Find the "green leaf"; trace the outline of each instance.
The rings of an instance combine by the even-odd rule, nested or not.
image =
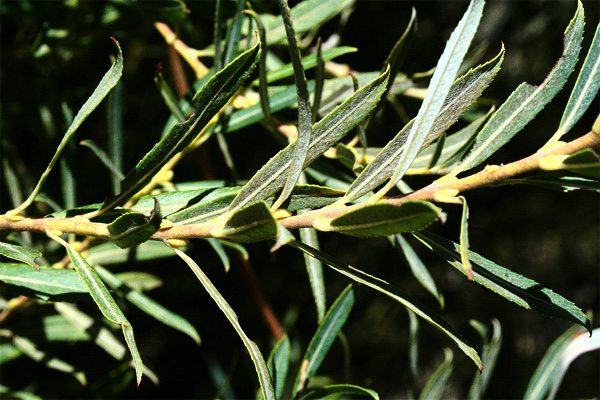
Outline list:
[[[93,152],[100,160],[109,170],[112,174],[120,180],[124,179],[124,176],[118,167],[113,164],[113,162],[105,152],[100,148],[96,144],[92,139],[88,139],[80,142],[80,145],[86,146],[86,147],[90,148]]]
[[[435,400],[442,399],[444,391],[446,388],[448,380],[453,369],[453,353],[449,348],[444,349],[445,357],[444,361],[429,378],[420,394],[419,400]]]
[[[322,264],[319,260],[304,254],[304,259],[311,288],[316,307],[318,320],[320,321],[324,318],[326,310],[326,292]],[[308,228],[300,228],[300,237],[302,242],[313,248],[319,249],[319,244],[316,230]]]
[[[166,81],[161,71],[159,71],[154,79],[155,84],[161,95],[165,103],[171,112],[176,121],[180,123],[186,121],[186,113],[180,105],[180,101],[179,101],[169,85]]]
[[[373,390],[354,385],[346,384],[339,384],[335,385],[328,385],[318,389],[309,392],[300,399],[303,400],[332,399],[346,398],[343,395],[367,396],[376,400],[380,400],[378,394]]]
[[[110,162],[119,173],[119,175],[112,175],[113,194],[120,193],[121,188],[120,184],[121,180],[124,176],[122,173],[123,163],[123,104],[122,83],[117,83],[113,91],[109,94],[108,101],[108,150]]]
[[[356,92],[343,103],[313,126],[309,150],[305,160],[303,168],[307,167],[318,157],[343,137],[346,133],[352,129],[374,108],[386,86],[388,73],[386,72]],[[229,213],[253,202],[266,199],[279,191],[285,183],[287,170],[290,168],[294,154],[295,141],[281,151],[256,173],[235,198],[229,208]]]
[[[440,134],[448,129],[477,99],[490,83],[500,69],[504,54],[504,48],[494,59],[471,70],[454,82],[444,103],[443,107],[436,118],[431,131],[421,146],[421,150],[434,141]],[[404,151],[408,135],[413,131],[414,118],[385,146],[377,156],[353,183],[346,195],[346,201],[352,201],[361,197],[378,186],[392,175],[394,170],[394,163]]]
[[[437,314],[416,300],[405,294],[398,288],[381,279],[371,276],[324,253],[299,242],[293,242],[289,245],[319,259],[333,269],[355,281],[370,287],[396,300],[441,331],[451,338],[467,356],[473,360],[480,370],[482,367],[481,361],[476,351],[442,318]]]
[[[8,258],[19,261],[29,265],[34,268],[39,270],[39,266],[35,260],[43,254],[25,247],[11,244],[3,242],[0,242],[0,254]]]
[[[559,127],[550,142],[557,141],[574,126],[588,108],[597,94],[600,87],[600,24],[597,25],[593,40],[580,72],[577,80],[563,114]]]
[[[222,227],[218,226],[211,231],[212,237],[226,237],[241,242],[253,242],[275,237],[278,235],[278,225],[269,208],[264,201],[259,201],[237,211],[229,217]]]
[[[496,318],[492,319],[493,331],[490,339],[488,339],[487,328],[482,324],[475,320],[470,321],[471,324],[480,334],[484,343],[482,351],[482,361],[486,368],[480,373],[476,373],[475,375],[467,397],[472,400],[477,400],[481,398],[485,391],[493,373],[500,350],[502,338],[500,323]]]
[[[113,323],[121,325],[124,336],[135,364],[136,375],[138,386],[141,381],[143,367],[140,354],[137,348],[133,334],[133,330],[131,325],[115,302],[110,293],[98,275],[81,254],[76,251],[66,242],[59,237],[51,233],[47,232],[48,236],[65,247],[72,263],[104,317]]]
[[[243,16],[242,12],[244,8],[244,0],[237,0],[236,9],[236,14],[229,28],[225,48],[224,60],[224,64],[229,64],[235,57],[236,52],[241,36],[241,28],[243,20]]]
[[[48,301],[54,301],[82,299],[89,299],[87,294],[88,290],[79,276],[75,271],[71,270],[42,267],[37,271],[24,264],[16,263],[0,263],[0,280],[14,288],[14,290],[29,297],[42,299]]]
[[[109,70],[104,76],[92,94],[80,109],[66,132],[48,166],[40,178],[36,186],[26,201],[11,212],[17,213],[23,210],[29,206],[38,194],[41,188],[62,152],[71,138],[79,127],[89,115],[99,104],[113,87],[117,84],[121,76],[123,67],[123,61],[121,49],[118,41],[111,37],[117,48],[117,57]]]
[[[562,88],[573,70],[577,60],[581,45],[584,23],[584,13],[582,5],[579,1],[577,11],[567,28],[565,34],[563,54],[554,67],[540,86],[533,86],[526,83],[521,84],[493,115],[479,133],[473,148],[467,156],[450,174],[454,176],[478,165],[484,161],[526,126],[554,97]]]
[[[159,287],[163,285],[163,281],[155,275],[146,272],[138,271],[128,271],[115,274],[115,275],[119,280],[123,282],[129,287],[135,290],[142,292],[146,291],[150,291]]]
[[[98,213],[111,209],[122,204],[146,185],[174,155],[181,151],[194,141],[198,134],[208,123],[227,103],[248,78],[258,61],[260,50],[258,42],[254,47],[243,53],[223,69],[214,75],[196,94],[193,99],[195,112],[184,122],[173,126],[170,131],[137,165],[134,169],[130,171],[122,182],[123,191],[119,195],[106,199]]]
[[[126,249],[122,249],[112,242],[106,242],[93,247],[87,251],[86,257],[89,263],[106,265],[130,262],[136,262],[157,259],[174,256],[169,247],[160,241],[148,241],[138,246]]]
[[[584,330],[576,326],[569,329],[552,343],[533,375],[524,394],[524,398],[529,399],[542,399],[545,395],[549,399],[555,398],[557,392],[563,377],[572,361],[582,354],[589,351],[600,349],[600,329],[596,327],[589,337]]]
[[[537,176],[531,176],[531,177],[508,179],[502,182],[508,184],[526,184],[538,186],[549,189],[557,190],[565,192],[569,192],[575,190],[586,190],[600,192],[600,181],[580,177],[564,176],[559,177]]]
[[[317,219],[313,225],[316,229],[323,231],[332,231],[358,237],[368,237],[387,236],[403,232],[411,232],[423,229],[444,215],[440,209],[429,202],[419,201],[408,201],[399,206],[395,206],[391,204],[381,203],[363,206],[342,216],[332,219]]]
[[[158,200],[154,198],[154,208],[148,216],[142,213],[133,212],[127,213],[119,217],[113,222],[107,226],[111,240],[123,249],[136,246],[148,240],[153,234],[159,230],[162,219],[160,207]]]
[[[255,343],[250,340],[243,330],[240,324],[237,316],[231,307],[204,273],[195,262],[187,254],[176,248],[172,250],[187,263],[209,294],[213,299],[232,325],[242,340],[248,351],[254,363],[264,398],[268,400],[276,399],[268,368],[260,351]]]
[[[84,372],[76,370],[72,365],[39,349],[30,339],[16,335],[11,335],[12,344],[20,351],[35,361],[49,368],[70,374],[76,379],[77,379],[82,386],[86,386],[86,377]]]
[[[459,245],[461,258],[461,262],[467,273],[467,278],[472,279],[473,277],[472,267],[469,259],[469,255],[468,251],[469,247],[468,222],[469,214],[469,210],[465,196],[459,196],[458,198],[462,203],[463,207],[461,221],[460,230]]]
[[[431,293],[439,302],[440,308],[444,309],[444,298],[442,293],[438,289],[433,278],[425,265],[414,250],[401,234],[397,234],[389,238],[395,248],[406,258],[413,275],[425,289]]]
[[[568,156],[563,162],[564,168],[569,171],[586,176],[591,178],[600,179],[600,159],[593,149],[586,149]]]
[[[122,281],[116,276],[106,269],[96,265],[95,269],[101,277],[103,281],[137,307],[160,322],[177,330],[186,334],[193,339],[196,343],[200,344],[200,338],[197,331],[187,320],[175,313],[167,309],[141,292],[135,290]]]
[[[222,245],[221,241],[215,238],[208,238],[207,241],[219,257],[224,267],[225,271],[225,272],[229,272],[230,266],[230,261],[228,256]]]
[[[277,209],[288,198],[297,182],[303,170],[311,142],[312,130],[311,131],[312,120],[308,86],[301,61],[300,52],[298,48],[295,36],[294,26],[286,0],[278,0],[279,9],[284,22],[289,50],[293,66],[298,102],[298,135],[294,147],[293,155],[287,172],[287,176],[281,192],[279,196],[272,206],[273,211]]]
[[[394,161],[395,167],[389,181],[381,190],[376,193],[375,198],[377,199],[386,194],[400,180],[423,146],[429,136],[438,116],[443,109],[445,101],[448,96],[461,64],[479,24],[483,12],[484,0],[471,0],[469,7],[448,41],[443,53],[438,62],[425,97],[413,124],[412,128],[406,139],[406,144],[398,160]]]
[[[297,375],[294,383],[292,392],[294,396],[305,388],[308,381],[313,378],[338,334],[341,330],[354,304],[355,297],[354,290],[354,284],[350,284],[342,292],[327,312],[310,342],[302,360],[300,363],[301,367]]]
[[[568,320],[582,325],[591,332],[591,323],[582,311],[571,302],[534,281],[500,266],[474,252],[469,251],[469,258],[472,264],[474,281],[525,308],[534,310],[551,316]],[[424,231],[415,234],[416,237],[462,273],[467,274],[461,262],[460,245],[439,236]]]
[[[282,398],[282,396],[289,367],[291,352],[290,342],[288,336],[284,334],[284,335],[275,345],[267,361],[269,372],[275,385],[275,390],[276,398],[278,399]]]

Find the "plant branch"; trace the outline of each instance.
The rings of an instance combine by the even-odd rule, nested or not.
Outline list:
[[[543,149],[530,156],[506,165],[494,166],[487,166],[484,170],[466,177],[446,180],[440,179],[423,188],[409,194],[392,198],[385,198],[379,201],[399,206],[408,200],[445,201],[451,200],[447,194],[451,193],[450,198],[466,191],[482,187],[496,185],[511,177],[542,168],[541,164],[550,156],[574,154],[579,151],[600,145],[600,136],[592,131],[585,135],[572,141],[548,150]],[[109,233],[106,224],[89,222],[79,218],[27,218],[20,215],[9,217],[0,214],[0,232],[9,231],[24,231],[43,232],[50,230],[102,238],[109,238]],[[335,218],[364,206],[362,203],[357,205],[328,207],[280,219],[279,224],[288,229],[294,229],[312,227],[315,219],[320,218]],[[156,232],[151,238],[155,240],[201,238],[210,237],[214,224],[209,222],[192,225],[180,225]],[[445,194],[445,200],[440,195]]]

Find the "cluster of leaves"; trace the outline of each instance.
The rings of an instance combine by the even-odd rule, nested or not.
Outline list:
[[[281,17],[244,10],[245,2],[240,0],[223,40],[220,6],[217,1],[214,45],[197,52],[168,35],[168,26],[157,22],[156,27],[196,72],[195,96],[179,100],[160,72],[155,81],[171,113],[159,142],[125,175],[122,171],[123,159],[122,94],[119,83],[125,61],[117,39],[114,62],[93,93],[76,114],[48,166],[28,198],[0,217],[1,231],[43,231],[50,239],[36,252],[29,236],[12,233],[0,245],[0,254],[18,262],[0,263],[0,279],[20,296],[7,303],[3,316],[11,314],[31,298],[54,303],[56,313],[43,322],[68,340],[92,340],[116,359],[125,360],[128,347],[139,385],[143,374],[156,381],[157,377],[144,365],[134,337],[133,329],[114,297],[123,299],[162,322],[200,342],[199,333],[185,318],[155,302],[144,292],[156,279],[145,274],[115,274],[104,266],[129,260],[153,259],[178,255],[192,271],[235,329],[252,357],[263,398],[318,398],[339,394],[378,395],[372,390],[350,384],[308,387],[353,308],[356,286],[365,285],[403,304],[409,311],[414,332],[418,316],[446,334],[485,373],[477,375],[469,395],[477,399],[483,393],[497,356],[501,333],[496,322],[491,336],[483,324],[474,324],[486,344],[480,355],[445,318],[396,286],[349,265],[319,250],[316,231],[333,232],[360,238],[385,237],[406,257],[416,279],[443,305],[445,301],[434,280],[406,237],[411,235],[473,281],[523,307],[573,322],[592,332],[591,321],[575,304],[550,290],[469,250],[467,200],[458,194],[469,188],[502,182],[535,184],[561,190],[600,190],[598,156],[590,147],[598,143],[598,122],[588,136],[589,143],[569,153],[561,139],[585,113],[600,88],[600,41],[598,27],[555,135],[532,158],[533,162],[491,167],[461,179],[456,176],[482,164],[535,118],[563,87],[577,64],[583,38],[584,10],[580,3],[566,30],[562,55],[540,86],[522,83],[499,108],[470,110],[500,70],[504,55],[503,47],[495,57],[458,77],[483,13],[484,0],[472,0],[449,39],[430,80],[418,112],[383,148],[368,147],[366,134],[385,100],[401,94],[418,93],[416,79],[400,72],[405,54],[416,31],[416,13],[379,71],[338,77],[330,66],[326,80],[326,62],[356,49],[345,47],[322,48],[319,40],[315,53],[302,58],[296,35],[311,31],[349,7],[353,0],[303,1],[290,10],[285,0],[278,0]],[[228,267],[228,250],[247,255],[242,243],[275,240],[272,252],[287,245],[305,254],[319,325],[302,358],[292,363],[289,337],[280,336],[267,359],[247,335],[230,305],[186,251],[189,238],[206,239]],[[114,192],[101,203],[78,207],[68,203],[43,218],[30,218],[22,213],[35,202],[54,203],[40,190],[79,127],[107,95],[109,99],[109,154],[89,139],[84,142],[111,172]],[[172,183],[172,170],[181,158],[214,137],[218,140],[234,177],[236,170],[228,156],[227,134],[259,122],[280,143],[287,133],[288,143],[246,182],[232,186],[213,181]],[[583,351],[599,348],[597,333],[591,341],[570,331],[553,346],[527,392],[534,397],[556,392],[567,363]],[[25,355],[51,368],[70,373],[84,385],[86,374],[68,363],[43,351],[37,344],[3,326],[0,363]],[[426,231],[428,226],[447,217],[440,205],[451,203],[463,205],[458,243]],[[106,326],[92,339],[87,331],[96,319],[80,310],[74,302],[91,297],[106,320],[121,327],[126,345]],[[327,308],[322,266],[329,267],[353,281]],[[452,370],[452,352],[421,391],[421,398],[439,397]],[[533,169],[569,171],[583,176],[532,177],[509,181],[514,175]],[[408,175],[442,176],[419,191],[410,189],[402,179]],[[51,267],[37,265],[59,243],[69,256]],[[287,43],[292,63],[282,64],[270,47]],[[297,108],[297,124],[280,124],[275,113]],[[18,193],[18,183],[10,163],[3,163],[8,189]],[[174,2],[171,18],[186,18],[184,3]],[[453,134],[445,133],[469,111],[469,122]],[[198,55],[212,54],[213,66],[207,69],[198,60]],[[339,162],[335,168],[323,162],[324,156]],[[314,68],[314,80],[307,80],[305,72]],[[349,134],[356,136],[346,144],[340,141]],[[68,194],[69,176],[62,181]],[[89,237],[77,243],[75,234]],[[295,84],[279,84],[292,77]],[[549,372],[558,378],[544,379]]]

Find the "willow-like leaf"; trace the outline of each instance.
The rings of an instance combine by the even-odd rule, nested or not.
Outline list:
[[[282,397],[290,362],[291,350],[290,342],[288,336],[284,334],[284,335],[275,345],[267,361],[270,374],[275,385],[276,398],[278,399]]]
[[[48,301],[55,301],[83,299],[89,299],[88,294],[88,290],[79,276],[75,271],[71,270],[42,267],[38,270],[34,270],[30,266],[19,263],[0,263],[0,281],[12,287],[15,292],[26,295],[33,298],[37,298]]]
[[[329,385],[310,391],[299,400],[335,399],[336,398],[345,398],[344,395],[367,396],[377,400],[379,400],[379,395],[373,390],[354,385],[346,384],[338,384],[334,385]]]
[[[373,108],[379,100],[387,83],[388,72],[387,71],[356,92],[348,99],[313,126],[309,149],[302,169],[304,169],[358,124]],[[231,212],[253,202],[266,199],[280,190],[286,179],[286,173],[292,164],[295,148],[295,141],[282,150],[257,172],[239,193],[230,206],[228,211]]]
[[[57,149],[48,166],[40,178],[36,186],[28,198],[18,207],[7,214],[15,214],[23,210],[29,206],[38,194],[41,188],[65,147],[76,131],[89,115],[99,104],[113,87],[117,84],[121,76],[123,68],[123,59],[120,45],[116,39],[111,38],[115,44],[117,51],[117,57],[109,70],[104,76],[92,94],[78,112],[61,141]]]
[[[241,242],[255,242],[278,236],[278,225],[269,208],[264,201],[259,201],[236,211],[227,219],[223,226],[216,226],[211,232],[212,237],[226,237]]]
[[[121,180],[125,177],[120,170],[112,161],[106,153],[91,139],[86,139],[88,140],[81,141],[80,144],[92,150],[92,151],[98,158],[109,170],[112,174],[114,176]]]
[[[245,2],[244,0],[237,0],[236,9],[236,14],[229,28],[226,41],[224,57],[224,65],[229,64],[234,58],[240,42],[241,34],[241,29],[243,20],[243,16],[242,12],[244,8]]]
[[[159,71],[154,79],[155,84],[160,93],[162,98],[176,120],[178,122],[182,122],[186,120],[186,114],[182,108],[179,101],[166,81],[161,71]]]
[[[272,115],[269,103],[267,73],[267,42],[265,29],[257,13],[252,10],[244,10],[244,12],[252,18],[256,22],[261,46],[261,53],[259,61],[259,94],[261,107],[267,121],[271,120]]]
[[[301,60],[300,51],[297,45],[295,34],[294,25],[287,2],[287,0],[278,0],[279,9],[284,22],[288,44],[294,72],[294,78],[297,92],[298,102],[298,136],[295,142],[293,157],[287,172],[287,176],[281,192],[278,198],[272,205],[272,209],[275,210],[284,202],[291,193],[303,170],[311,141],[312,118],[308,87],[303,66]],[[315,87],[318,88],[318,82]]]
[[[408,201],[399,206],[382,203],[367,205],[344,215],[333,219],[316,219],[313,224],[314,228],[323,231],[332,231],[358,237],[370,237],[387,236],[403,232],[411,232],[424,229],[443,215],[442,211],[431,203],[422,201]]]
[[[591,323],[583,312],[571,302],[536,282],[500,266],[474,252],[468,251],[473,270],[473,280],[511,301],[525,308],[580,324],[591,332]],[[460,245],[439,236],[423,231],[414,235],[431,249],[446,260],[462,273],[467,274],[461,262]]]
[[[110,293],[96,272],[81,254],[74,250],[72,246],[54,234],[47,232],[48,236],[62,245],[67,251],[69,258],[74,266],[81,279],[84,283],[90,294],[105,318],[112,322],[121,326],[126,341],[133,359],[136,372],[137,384],[139,385],[141,381],[143,369],[142,360],[136,345],[133,333],[133,328],[112,297]]]
[[[112,242],[107,242],[94,246],[87,251],[86,259],[92,264],[98,264],[107,265],[152,260],[174,256],[169,247],[160,241],[148,241],[138,246],[126,249],[122,249]]]
[[[293,242],[289,245],[319,259],[333,269],[355,281],[370,287],[386,295],[399,302],[451,338],[465,354],[473,360],[480,370],[482,367],[481,361],[474,348],[470,345],[442,318],[424,305],[404,293],[398,288],[381,279],[374,277],[352,267],[318,250],[311,248],[305,244],[298,242]]]
[[[141,292],[135,290],[127,285],[116,276],[106,269],[96,265],[96,270],[104,282],[108,284],[111,288],[119,293],[130,302],[137,307],[160,322],[177,330],[191,337],[196,343],[200,344],[200,337],[196,329],[185,319],[179,315],[167,309]]]
[[[565,158],[562,164],[566,170],[588,177],[596,179],[600,179],[600,158],[596,152],[591,149],[586,149],[573,154],[572,154]]]
[[[468,251],[469,247],[469,239],[468,226],[469,210],[465,196],[459,196],[458,199],[462,202],[463,208],[462,212],[460,229],[459,244],[461,258],[461,262],[467,274],[468,279],[472,280],[473,276],[472,267],[469,259],[469,255]]]
[[[108,117],[107,129],[108,131],[108,152],[111,163],[120,174],[112,176],[113,193],[116,194],[121,191],[120,183],[124,176],[122,173],[123,163],[123,102],[123,84],[118,82],[109,95],[107,111]]]
[[[581,46],[584,24],[584,12],[581,2],[578,2],[577,11],[566,30],[565,34],[563,54],[542,83],[537,87],[523,82],[493,115],[479,133],[473,148],[466,158],[455,168],[451,171],[450,176],[455,176],[478,165],[484,161],[526,126],[554,97],[563,87],[575,66]]]
[[[194,141],[198,134],[206,125],[227,103],[247,79],[258,62],[260,51],[258,42],[254,47],[243,53],[210,79],[196,94],[193,99],[195,112],[184,122],[173,126],[170,131],[137,165],[134,169],[130,171],[122,182],[123,191],[118,195],[105,200],[102,207],[96,214],[106,211],[122,204],[146,185],[174,155],[183,150]]]
[[[596,96],[600,87],[600,24],[597,24],[595,34],[593,40],[578,77],[564,112],[558,129],[549,142],[550,143],[557,141],[572,128],[585,112]]]
[[[455,81],[443,106],[436,119],[432,129],[421,146],[421,150],[434,141],[438,136],[452,125],[477,99],[490,83],[500,69],[504,54],[504,48],[496,57],[488,62],[477,67]],[[356,200],[377,187],[393,174],[395,163],[403,152],[406,145],[407,136],[413,131],[414,118],[385,146],[377,156],[353,183],[345,197],[344,202]]]
[[[389,238],[395,248],[406,258],[413,275],[425,289],[431,293],[439,302],[440,308],[444,309],[444,298],[442,293],[438,289],[433,278],[425,265],[414,250],[401,234],[396,234]]]
[[[136,212],[129,212],[119,217],[107,226],[111,240],[123,249],[136,246],[148,240],[153,234],[159,230],[162,219],[161,209],[158,201],[155,197],[154,202],[154,207],[148,215]]]
[[[4,256],[11,259],[23,262],[38,270],[39,270],[39,266],[35,259],[43,255],[41,253],[22,246],[10,244],[4,242],[0,242],[0,255]]]
[[[480,399],[484,393],[495,368],[497,359],[500,351],[502,339],[501,326],[499,321],[496,318],[492,319],[493,330],[490,338],[488,338],[488,329],[482,324],[477,321],[470,321],[471,325],[478,331],[484,343],[482,351],[482,361],[486,368],[480,373],[476,373],[468,393],[467,398],[474,400]]]
[[[444,351],[445,357],[443,362],[428,379],[419,396],[419,400],[438,400],[443,398],[443,393],[446,388],[448,380],[453,369],[453,352],[447,348]]]
[[[307,382],[314,376],[328,352],[336,337],[341,330],[354,304],[355,297],[354,290],[354,285],[350,284],[342,292],[327,312],[320,324],[308,347],[300,364],[302,367],[298,372],[294,383],[292,392],[294,396],[306,387]]]
[[[249,339],[242,329],[237,316],[231,307],[204,273],[195,262],[187,254],[176,248],[172,250],[187,263],[209,294],[213,299],[232,325],[242,340],[248,351],[253,361],[257,373],[261,388],[262,394],[266,400],[276,399],[275,394],[267,365],[256,344]]]
[[[465,14],[451,35],[439,60],[429,86],[410,133],[407,137],[405,147],[398,160],[394,162],[395,166],[388,183],[379,191],[375,195],[373,199],[375,200],[386,194],[400,180],[423,146],[433,127],[436,119],[442,110],[448,96],[461,64],[479,24],[483,12],[484,0],[472,0]]]
[[[503,183],[512,185],[513,184],[527,184],[564,192],[569,192],[575,190],[586,190],[600,192],[600,181],[586,178],[569,176],[556,177],[542,176],[533,176],[524,178],[506,179]]]

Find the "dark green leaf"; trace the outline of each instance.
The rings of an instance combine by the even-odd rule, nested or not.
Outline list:
[[[10,244],[4,242],[0,242],[0,255],[25,263],[36,269],[39,269],[39,266],[35,260],[43,254],[41,253],[22,246]]]
[[[480,373],[476,373],[475,375],[467,397],[473,400],[477,400],[482,397],[492,376],[500,350],[502,338],[500,322],[496,319],[492,319],[493,328],[492,337],[488,339],[487,328],[482,324],[476,321],[471,321],[471,324],[480,334],[484,343],[482,351],[482,361],[485,366],[484,370]]]
[[[174,256],[169,247],[160,241],[148,241],[137,246],[127,249],[122,249],[112,242],[103,243],[93,247],[87,251],[86,257],[89,262],[93,264],[109,265],[113,264],[151,260]]]
[[[110,171],[114,176],[121,180],[125,177],[120,170],[120,169],[115,166],[112,161],[106,153],[100,148],[96,144],[92,139],[86,139],[88,140],[81,141],[80,144],[89,148],[90,148],[93,152],[100,160]]]
[[[230,216],[222,227],[216,226],[211,233],[213,237],[225,237],[242,242],[253,242],[275,237],[278,235],[278,225],[269,208],[264,201],[259,201],[237,211]]]
[[[563,161],[564,167],[567,170],[591,178],[600,179],[600,159],[596,153],[591,149],[586,149],[569,156]]]
[[[282,397],[282,396],[289,367],[291,353],[290,342],[288,337],[285,334],[275,345],[267,361],[269,372],[275,385],[275,390],[276,398],[278,399]]]
[[[368,205],[334,219],[317,219],[313,225],[316,229],[323,231],[332,231],[358,237],[368,237],[387,236],[403,232],[411,232],[423,229],[438,219],[443,215],[442,210],[428,202],[418,201],[408,201],[399,206],[383,203]]]
[[[473,280],[513,302],[525,308],[534,310],[545,314],[564,319],[580,324],[591,331],[591,323],[583,312],[571,302],[536,282],[500,266],[469,250],[469,257],[473,270]],[[461,262],[460,245],[439,236],[424,231],[415,234],[416,237],[445,259],[462,273],[467,274]]]
[[[338,399],[344,395],[351,395],[368,397],[379,400],[378,394],[374,391],[370,389],[363,388],[359,386],[347,384],[339,384],[335,385],[328,385],[318,389],[309,392],[300,399],[303,400],[330,399]]]
[[[511,184],[528,184],[565,192],[576,190],[587,190],[600,192],[600,181],[579,177],[564,176],[560,177],[536,176],[531,176],[531,177],[507,179],[502,183]]]
[[[438,400],[443,398],[444,391],[446,388],[448,380],[453,369],[453,353],[449,348],[444,349],[445,355],[444,361],[429,378],[419,396],[419,400]]]
[[[108,139],[109,157],[114,167],[119,173],[119,175],[112,175],[113,193],[115,194],[119,193],[121,189],[120,183],[124,175],[122,174],[123,162],[123,124],[122,83],[118,83],[108,96]]]
[[[150,214],[146,215],[142,213],[133,212],[127,213],[117,218],[115,221],[108,225],[108,229],[111,240],[123,249],[136,246],[148,240],[153,234],[159,230],[162,219],[160,207],[158,200],[154,197],[154,207]]]
[[[312,338],[301,362],[300,363],[301,367],[295,380],[293,387],[293,394],[294,396],[306,387],[307,382],[314,376],[328,352],[336,337],[341,330],[354,304],[355,297],[354,290],[354,285],[350,283],[338,297],[326,314],[315,334]]]

